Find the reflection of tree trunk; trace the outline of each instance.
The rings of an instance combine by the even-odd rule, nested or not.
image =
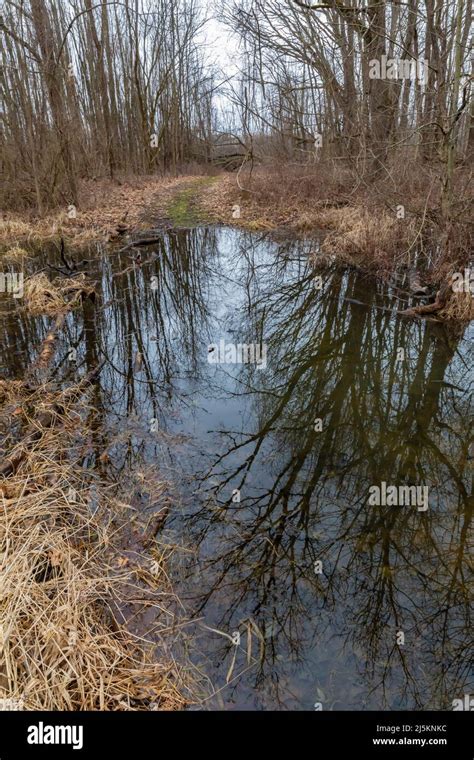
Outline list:
[[[100,382],[98,381],[93,384],[92,405],[87,425],[90,430],[91,448],[95,455],[96,465],[101,473],[104,466],[101,457],[107,447],[107,436],[103,428],[105,415]],[[85,348],[85,360],[89,375],[94,373],[94,368],[98,367],[100,361],[98,346],[95,298],[85,298],[83,302],[83,321]],[[97,274],[97,280],[101,279]]]
[[[420,430],[427,431],[431,423],[433,418],[439,407],[439,399],[443,384],[446,371],[453,357],[456,350],[456,345],[448,344],[443,336],[438,336],[435,343],[435,348],[432,356],[430,371],[425,381],[420,404],[416,414],[416,418],[417,424]],[[427,339],[432,341],[431,329],[426,330]]]
[[[83,317],[85,348],[85,353],[86,365],[89,371],[93,369],[98,364],[99,360],[97,350],[97,343],[95,317],[95,298],[83,298]]]
[[[1,331],[3,362],[8,362],[7,367],[2,364],[2,373],[8,367],[8,373],[11,377],[22,376],[26,368],[30,352],[40,341],[39,336],[30,341],[27,326],[23,326],[16,312],[9,309],[4,317],[2,314],[2,320],[5,320],[5,327]],[[9,346],[12,350],[4,350]]]
[[[332,297],[325,323],[325,331],[319,346],[324,347],[331,338],[330,333],[334,326],[334,320],[341,322],[345,319],[346,312],[350,308],[350,317],[348,327],[344,334],[344,342],[340,355],[340,368],[337,381],[324,405],[329,410],[329,414],[324,414],[323,425],[323,433],[314,431],[312,423],[303,441],[299,441],[297,452],[279,474],[276,483],[286,477],[285,483],[280,488],[277,496],[269,506],[269,512],[273,511],[281,500],[285,509],[292,494],[295,483],[316,444],[319,443],[317,461],[312,471],[311,477],[306,486],[299,505],[300,515],[300,524],[304,524],[310,516],[310,499],[319,481],[329,462],[333,461],[337,453],[335,447],[338,440],[340,422],[349,391],[354,382],[354,377],[358,370],[358,364],[354,359],[354,355],[361,356],[365,329],[370,311],[357,305],[345,306],[341,315],[338,299]],[[255,436],[260,442],[273,427],[275,421],[280,418],[283,411],[295,394],[296,389],[313,365],[313,358],[309,363],[301,365],[287,381],[287,390],[277,406]],[[324,411],[321,407],[320,400],[324,386],[324,378],[321,382],[317,378],[311,388],[310,397],[305,405],[302,415],[306,421],[309,408],[315,417],[322,416]],[[350,294],[357,298],[367,298],[367,288],[362,276],[355,273]],[[248,460],[252,464],[255,455]]]
[[[408,401],[398,419],[396,428],[392,433],[391,444],[385,451],[381,468],[381,477],[390,482],[405,482],[418,483],[423,476],[422,457],[429,446],[426,441],[427,432],[439,407],[439,400],[445,373],[453,357],[455,348],[447,345],[442,338],[437,341],[435,350],[431,358],[432,335],[428,328],[424,331],[423,340],[418,355],[414,377],[406,393]],[[459,487],[463,488],[455,471],[445,462],[450,470],[453,478]],[[398,462],[397,469],[394,468],[396,458]],[[428,376],[425,372],[430,367]]]
[[[324,427],[326,431],[319,453],[317,466],[311,482],[311,491],[313,490],[325,466],[327,461],[331,461],[336,453],[335,444],[342,413],[350,389],[354,384],[355,375],[359,370],[358,363],[354,360],[354,356],[361,356],[365,329],[366,329],[370,312],[367,308],[351,304],[350,309],[350,320],[344,338],[344,343],[340,356],[340,367],[339,378],[331,394],[331,412],[330,417],[324,420]],[[367,287],[361,274],[355,273],[350,297],[358,300],[364,298],[367,302]]]

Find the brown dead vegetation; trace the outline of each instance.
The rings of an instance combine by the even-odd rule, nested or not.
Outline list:
[[[82,181],[80,189],[80,202],[75,212],[77,216],[68,217],[68,208],[63,208],[39,217],[32,214],[22,214],[4,213],[0,222],[0,248],[4,255],[10,256],[22,246],[29,244],[35,245],[58,241],[63,238],[68,247],[79,248],[93,242],[108,242],[119,238],[129,230],[137,231],[150,225],[150,219],[165,219],[167,205],[179,189],[197,178],[190,176],[184,176],[176,178],[167,178],[155,176],[138,178],[129,178],[121,180],[94,180]]]
[[[253,231],[281,231],[297,237],[317,239],[316,261],[327,258],[347,266],[355,266],[378,277],[389,278],[396,270],[422,269],[424,282],[433,292],[455,272],[468,265],[472,241],[472,225],[466,193],[469,178],[459,175],[460,200],[448,225],[441,217],[439,189],[430,170],[409,171],[405,166],[395,169],[389,180],[366,187],[347,168],[322,165],[284,166],[272,169],[260,167],[251,172],[221,175],[211,182],[193,175],[170,179],[149,178],[129,180],[119,185],[108,181],[83,184],[84,203],[75,219],[69,219],[64,211],[45,219],[27,222],[11,218],[0,224],[0,245],[16,249],[30,241],[64,238],[69,246],[75,247],[89,240],[118,240],[121,236],[174,222],[172,208],[186,195],[186,204],[192,203],[194,216],[210,222],[229,224]],[[437,317],[454,319],[457,313],[464,319],[470,310],[462,298],[451,299],[450,309],[439,307]],[[405,216],[399,217],[400,203]]]
[[[93,286],[87,282],[83,273],[74,278],[55,278],[51,282],[45,273],[38,273],[27,279],[24,285],[24,296],[26,309],[33,316],[38,315],[57,316],[65,313],[76,307],[83,298],[91,295],[94,291]]]
[[[26,429],[0,466],[0,569],[2,594],[0,600],[0,698],[20,700],[25,709],[62,710],[179,709],[187,702],[184,695],[190,684],[189,675],[173,661],[168,652],[166,640],[175,622],[169,608],[173,594],[165,571],[166,549],[153,539],[153,550],[124,553],[120,535],[137,518],[129,504],[131,497],[124,488],[96,480],[80,467],[79,441],[87,439],[87,426],[78,410],[87,407],[90,383],[84,382],[63,391],[55,391],[46,386],[36,389],[20,381],[0,381],[1,425],[7,431],[20,425]],[[120,617],[124,605],[136,605],[156,613],[150,632],[133,635]],[[162,481],[156,483],[156,503],[165,496]]]

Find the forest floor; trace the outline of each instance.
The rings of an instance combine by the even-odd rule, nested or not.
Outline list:
[[[111,242],[127,231],[136,231],[149,225],[152,218],[160,220],[167,218],[167,211],[178,193],[194,181],[202,181],[202,178],[185,176],[176,178],[164,178],[154,176],[120,180],[91,180],[82,182],[80,190],[80,203],[77,209],[71,206],[53,211],[41,217],[26,213],[3,214],[0,223],[0,249],[4,252],[17,246],[58,241],[62,237],[69,246],[80,247],[96,242]]]

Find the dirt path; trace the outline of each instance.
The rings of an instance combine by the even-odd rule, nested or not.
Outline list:
[[[176,178],[147,177],[119,182],[108,181],[84,182],[81,191],[81,205],[77,208],[69,206],[41,218],[5,214],[0,222],[0,248],[3,253],[27,245],[58,241],[63,237],[69,247],[79,247],[96,242],[110,242],[129,232],[139,231],[157,223],[178,225],[197,221],[196,214],[190,219],[191,197],[199,194],[197,188],[215,182],[215,178],[192,176],[184,176]]]

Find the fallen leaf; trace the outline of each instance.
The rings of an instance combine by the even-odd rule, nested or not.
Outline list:
[[[49,554],[49,560],[52,567],[57,567],[61,564],[62,556],[61,552],[57,549],[53,549]]]

